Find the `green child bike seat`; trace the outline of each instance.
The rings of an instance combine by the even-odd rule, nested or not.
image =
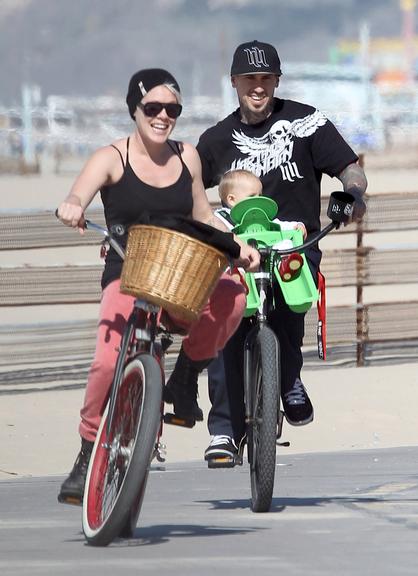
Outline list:
[[[235,224],[233,231],[243,240],[255,239],[257,243],[272,246],[284,240],[291,240],[297,252],[297,246],[303,244],[303,236],[301,230],[282,230],[280,224],[272,221],[276,217],[278,210],[276,202],[268,197],[256,197],[245,199],[235,205],[231,211],[231,217]],[[312,303],[318,301],[318,291],[304,253],[302,255],[304,263],[297,275],[289,281],[283,281],[275,265],[274,274],[281,288],[285,301],[291,310],[302,314],[311,308]],[[254,314],[260,305],[260,297],[257,290],[253,273],[246,273],[246,280],[249,291],[244,316],[248,317]]]

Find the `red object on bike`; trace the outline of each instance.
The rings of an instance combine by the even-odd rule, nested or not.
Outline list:
[[[232,276],[233,275],[235,274],[239,276],[239,280],[245,289],[246,293],[247,296],[249,292],[249,288],[247,284],[245,279],[245,275],[242,273],[238,267],[237,267],[232,268],[230,272]]]
[[[319,270],[317,275],[318,281],[319,298],[317,304],[318,317],[317,336],[318,354],[319,358],[325,361],[326,359],[326,308],[325,285],[325,278]]]
[[[282,257],[278,269],[281,279],[286,282],[290,281],[299,271],[303,265],[303,258],[299,253],[295,252],[287,256]]]
[[[100,251],[100,257],[101,259],[105,259],[107,255],[108,251],[108,246],[105,242],[101,244]]]

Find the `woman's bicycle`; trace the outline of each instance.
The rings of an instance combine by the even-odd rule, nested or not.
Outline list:
[[[281,249],[262,240],[264,228],[257,225],[259,215],[248,209],[247,218],[251,225],[241,237],[258,249],[261,257],[260,271],[246,276],[252,284],[248,299],[252,294],[253,302],[247,300],[247,316],[251,317],[252,326],[246,337],[244,347],[244,390],[246,434],[240,445],[237,463],[242,463],[245,444],[250,468],[251,488],[251,507],[254,512],[265,512],[270,510],[274,486],[276,463],[276,446],[281,436],[284,414],[281,408],[280,355],[280,346],[276,335],[269,325],[268,319],[270,311],[274,308],[273,285],[278,282],[291,308],[298,312],[305,312],[317,298],[317,291],[306,262],[305,277],[299,277],[299,293],[293,298],[297,282],[283,282],[277,272],[281,259],[286,258],[295,253],[302,254],[343,222],[347,222],[352,213],[354,200],[352,196],[343,192],[335,192],[331,195],[327,213],[332,222],[306,242],[287,249]],[[237,218],[242,221],[243,205]],[[250,206],[254,199],[244,200]]]
[[[196,254],[196,241],[182,234],[151,226],[135,226],[130,229],[126,256],[117,239],[117,235],[87,220],[86,228],[100,231],[104,238],[125,261],[128,272],[122,274],[122,283],[128,293],[149,292],[151,297],[136,297],[122,337],[109,398],[97,435],[92,452],[86,479],[83,503],[82,525],[84,534],[89,544],[97,546],[105,546],[118,537],[131,537],[135,529],[143,500],[152,458],[164,461],[165,448],[160,441],[164,416],[162,393],[165,382],[163,366],[164,355],[173,340],[171,333],[161,322],[162,308],[157,297],[151,295],[157,281],[146,277],[143,267],[158,265],[157,258],[165,258],[160,249],[157,256],[153,255],[154,237],[163,238],[167,235],[170,249],[175,251],[175,241],[188,243],[188,250],[179,250],[190,255],[192,243]],[[205,272],[204,288],[189,306],[187,312],[191,319],[196,317],[196,309],[206,301],[220,274],[226,266],[227,260],[219,251],[197,242],[210,272]],[[138,278],[152,283],[140,289],[134,285]],[[176,263],[181,269],[181,263],[177,257]],[[151,250],[150,259],[146,246]],[[148,269],[147,276],[153,276]]]

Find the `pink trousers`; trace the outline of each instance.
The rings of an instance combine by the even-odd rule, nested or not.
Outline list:
[[[112,380],[122,333],[132,308],[134,297],[120,293],[120,279],[108,284],[102,293],[95,355],[90,369],[83,406],[80,412],[81,420],[79,428],[80,435],[87,440],[94,441],[106,403]],[[197,321],[190,326],[188,333],[183,340],[183,348],[188,357],[194,360],[205,360],[215,357],[238,327],[244,311],[246,299],[244,286],[235,278],[223,273],[211,297]]]

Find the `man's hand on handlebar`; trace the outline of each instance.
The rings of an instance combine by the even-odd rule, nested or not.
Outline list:
[[[241,248],[240,257],[234,262],[238,267],[242,267],[245,271],[250,272],[255,272],[258,270],[260,263],[260,255],[258,251],[254,248],[250,246],[245,242],[235,237],[235,241],[239,243]]]
[[[355,200],[353,207],[353,212],[348,221],[344,223],[345,226],[353,222],[357,222],[361,221],[366,211],[366,205],[363,196],[367,188],[367,179],[363,169],[358,162],[354,162],[345,167],[346,168],[336,177],[342,182],[344,191],[353,196]]]
[[[84,212],[80,204],[71,200],[67,200],[62,202],[56,212],[57,217],[67,226],[72,227],[78,229],[80,234],[84,234],[85,228],[85,223]]]

